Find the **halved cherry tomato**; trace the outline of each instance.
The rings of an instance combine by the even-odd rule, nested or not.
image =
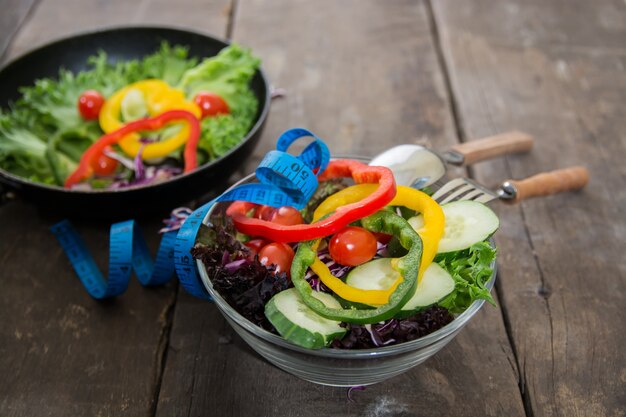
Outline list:
[[[372,233],[365,229],[359,227],[349,226],[333,235],[329,242],[329,252],[334,261],[342,265],[349,266],[356,266],[364,263],[372,259],[376,253],[377,249],[376,239]]]
[[[101,109],[105,101],[104,97],[97,91],[93,90],[87,90],[81,94],[78,100],[77,106],[80,114],[84,119],[89,120],[94,120],[98,119]]]
[[[220,96],[214,93],[205,91],[201,91],[194,97],[194,101],[197,106],[201,109],[202,117],[213,116],[219,114],[227,114],[230,112],[229,107],[225,100]]]
[[[92,161],[91,166],[93,170],[96,175],[105,176],[111,175],[115,171],[119,164],[118,161],[108,156],[103,153],[93,160]],[[111,152],[112,148],[111,147],[107,147],[106,150]]]
[[[268,241],[264,239],[260,238],[254,238],[256,239],[252,239],[245,243],[245,246],[249,248],[252,253],[253,256],[259,253],[262,248],[268,244]]]
[[[264,246],[259,253],[259,262],[265,266],[274,265],[276,266],[275,273],[285,272],[289,275],[290,268],[294,257],[294,251],[288,244],[282,243],[274,242]]]

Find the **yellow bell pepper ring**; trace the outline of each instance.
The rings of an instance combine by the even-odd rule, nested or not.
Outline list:
[[[444,233],[445,219],[442,208],[430,197],[426,194],[410,187],[398,186],[396,195],[389,205],[394,206],[403,206],[422,213],[424,220],[424,226],[417,232],[423,243],[423,251],[418,274],[418,284],[425,270],[432,262],[437,252],[439,242]],[[385,304],[403,278],[401,276],[388,290],[362,290],[335,282],[336,279],[318,258],[311,266],[312,270],[316,273],[322,282],[341,297],[347,300],[373,305]],[[313,222],[334,211],[339,207],[362,199],[376,190],[377,184],[359,184],[344,189],[332,195],[322,202],[314,213]]]
[[[133,83],[119,90],[106,100],[99,115],[99,123],[104,132],[109,133],[117,130],[126,124],[121,120],[121,108],[124,97],[132,90],[138,90],[143,94],[149,116],[156,116],[169,110],[187,110],[200,120],[201,110],[195,103],[187,101],[182,91],[174,88],[162,80],[150,79]],[[144,145],[139,141],[141,135],[134,133],[126,136],[118,143],[123,151],[131,157],[135,157],[143,145],[142,159],[148,159],[165,157],[186,143],[190,135],[189,126],[185,123],[178,132],[172,136],[161,141]]]
[[[318,257],[310,267],[313,272],[315,273],[325,286],[345,300],[371,305],[383,305],[387,303],[391,294],[395,291],[398,286],[402,281],[402,277],[398,278],[387,290],[366,290],[354,287],[347,284],[342,280],[334,276],[326,265]],[[317,250],[319,242],[313,245],[313,250]],[[393,260],[397,262],[398,259]]]

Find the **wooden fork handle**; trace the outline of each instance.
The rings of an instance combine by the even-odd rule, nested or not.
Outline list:
[[[577,190],[583,188],[588,182],[589,178],[589,174],[587,169],[581,166],[576,166],[567,168],[538,174],[522,180],[509,180],[503,185],[503,189],[507,187],[507,183],[513,186],[516,191],[516,198],[509,200],[504,200],[509,202],[516,203],[523,200],[534,197],[546,196],[563,192]]]
[[[452,151],[461,155],[463,159],[462,165],[464,166],[485,160],[508,154],[527,152],[532,148],[534,141],[533,137],[526,133],[514,131],[504,133],[459,144],[451,147]]]

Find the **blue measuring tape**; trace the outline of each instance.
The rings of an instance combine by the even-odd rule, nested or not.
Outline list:
[[[330,153],[325,143],[308,129],[297,128],[288,130],[279,136],[275,150],[268,152],[255,171],[258,183],[240,185],[226,192],[195,210],[185,219],[179,230],[168,231],[163,234],[155,261],[151,257],[143,236],[133,220],[112,224],[110,234],[109,271],[107,280],[99,269],[81,237],[69,221],[65,220],[52,226],[51,230],[56,237],[81,281],[89,294],[98,300],[119,295],[126,291],[133,270],[143,286],[161,285],[169,281],[175,272],[185,290],[198,298],[211,299],[197,273],[195,262],[190,252],[195,244],[196,237],[204,219],[215,203],[225,201],[245,201],[277,207],[288,205],[302,209],[318,187],[317,176],[325,170],[330,159]],[[297,140],[303,137],[311,137],[315,139],[296,157],[287,153],[288,148]]]

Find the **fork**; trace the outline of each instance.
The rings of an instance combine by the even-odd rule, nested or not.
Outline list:
[[[498,199],[511,203],[516,203],[529,198],[550,195],[563,192],[581,189],[588,183],[589,175],[587,168],[577,166],[541,173],[522,180],[506,180],[495,192],[472,180],[465,178],[459,178],[449,181],[433,194],[432,198],[440,204],[444,204],[453,201],[471,200],[483,203]]]

